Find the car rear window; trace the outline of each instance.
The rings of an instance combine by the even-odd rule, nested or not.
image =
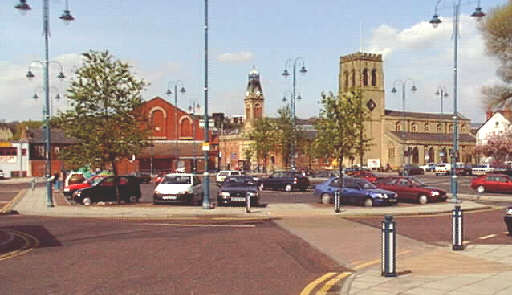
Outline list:
[[[176,176],[165,176],[164,180],[160,183],[165,184],[191,184],[191,177],[189,176],[184,176],[178,175]]]

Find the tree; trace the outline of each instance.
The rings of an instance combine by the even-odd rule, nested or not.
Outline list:
[[[365,132],[365,127],[364,123],[370,120],[370,116],[368,107],[363,104],[362,94],[360,90],[354,90],[351,94],[351,100],[353,104],[355,114],[357,114],[357,118],[355,121],[355,126],[357,133],[355,145],[355,148],[358,152],[359,157],[360,167],[363,167],[363,160],[365,152],[369,150],[371,146],[371,138],[368,137]]]
[[[16,124],[16,129],[12,139],[15,140],[20,140],[26,130],[32,128],[41,128],[42,125],[43,127],[43,122],[41,121],[27,120],[29,121],[23,121]]]
[[[487,143],[483,145],[476,146],[475,151],[476,154],[483,154],[488,157],[492,156],[496,162],[501,164],[505,161],[509,160],[509,158],[512,153],[512,130],[508,130],[502,133],[490,135],[487,139]]]
[[[486,103],[490,109],[499,109],[506,108],[510,109],[512,105],[512,88],[510,84],[512,83],[512,47],[509,45],[512,44],[512,3],[510,0],[507,4],[498,7],[490,11],[481,27],[486,43],[488,54],[497,58],[501,64],[498,69],[497,73],[504,83],[504,85],[497,85],[485,87],[481,90],[485,96]]]
[[[275,144],[274,143],[275,129],[270,119],[266,118],[262,118],[255,121],[254,126],[248,134],[248,138],[253,141],[251,144],[251,148],[256,154],[257,160],[263,158],[263,171],[266,172],[267,154],[274,148]]]
[[[139,109],[142,103],[141,93],[147,84],[142,80],[137,80],[131,72],[128,64],[115,59],[108,51],[101,52],[90,51],[82,55],[84,60],[82,65],[76,72],[76,76],[72,79],[70,87],[67,91],[71,109],[64,112],[60,112],[56,118],[56,123],[64,132],[67,136],[75,139],[77,143],[64,150],[63,155],[73,164],[85,165],[89,164],[98,167],[104,168],[107,163],[111,164],[114,176],[118,175],[115,161],[138,153],[145,146],[149,128]],[[120,202],[118,185],[116,177],[116,196],[118,203]]]
[[[351,92],[336,96],[331,93],[327,95],[322,93],[321,98],[322,110],[321,108],[319,119],[315,122],[315,126],[317,133],[314,143],[315,149],[320,156],[326,158],[333,158],[338,159],[340,175],[343,175],[343,162],[344,158],[352,155],[357,136],[356,121],[359,117],[356,113],[353,101],[353,94]]]
[[[280,148],[281,152],[282,161],[287,168],[290,160],[290,155],[293,141],[296,140],[296,133],[293,129],[292,116],[291,111],[288,105],[278,109],[278,118],[273,123],[275,126],[276,134],[276,142]]]

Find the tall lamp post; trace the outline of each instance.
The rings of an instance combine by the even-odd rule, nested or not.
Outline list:
[[[59,90],[57,87],[51,86],[50,88],[50,92],[52,92],[57,93],[54,98],[55,101],[60,101],[61,97]],[[51,119],[52,115],[53,117],[54,110],[54,106],[51,99],[50,99],[49,118]],[[36,88],[34,95],[31,97],[35,100],[39,99],[38,91],[41,90],[45,90],[41,88],[43,87],[40,87]]]
[[[458,185],[457,181],[456,168],[458,153],[458,122],[457,99],[457,87],[458,77],[457,73],[458,61],[458,41],[459,19],[461,0],[453,1],[453,13],[454,17],[453,26],[454,53],[453,58],[454,70],[453,83],[454,83],[453,90],[453,146],[451,158],[452,159],[451,172],[451,184],[452,200],[455,204],[458,202],[457,195]],[[435,7],[435,12],[433,18],[429,21],[433,26],[435,28],[442,22],[437,13],[438,7],[442,0],[438,0]],[[474,17],[478,20],[485,16],[480,5],[480,1],[478,1],[477,6],[471,17]]]
[[[286,60],[285,66],[282,74],[286,79],[290,74],[288,69],[292,69],[292,76],[293,82],[292,87],[292,91],[290,99],[290,108],[292,120],[292,128],[293,136],[291,144],[290,157],[290,165],[292,170],[296,170],[295,161],[295,153],[296,139],[295,130],[296,122],[295,109],[295,105],[296,99],[301,99],[301,97],[296,97],[296,71],[297,67],[300,67],[299,73],[304,74],[308,72],[304,64],[304,61],[302,57],[297,57],[294,59],[290,58]]]
[[[437,92],[436,90],[435,94],[440,97],[441,109],[441,114],[443,114],[443,98],[447,97],[449,96],[445,86],[440,85],[439,87],[438,85]]]
[[[51,130],[49,122],[49,104],[50,100],[49,95],[49,20],[49,0],[43,0],[43,32],[45,43],[44,48],[45,52],[43,61],[40,61],[43,67],[43,87],[45,94],[45,105],[43,109],[43,119],[45,130],[46,149],[45,153],[46,159],[46,164],[45,171],[47,194],[46,192],[47,202],[47,207],[52,207],[54,206],[52,198],[52,187],[50,182],[51,172]],[[59,18],[65,22],[68,23],[74,20],[74,18],[70,12],[67,0],[66,1],[66,8],[63,13]],[[19,0],[19,3],[14,7],[23,13],[25,13],[31,9],[30,5],[28,5],[26,0]],[[58,75],[64,77],[62,70]],[[27,77],[29,77],[27,72]]]
[[[204,15],[205,52],[204,59],[205,72],[204,89],[204,141],[203,145],[205,168],[204,174],[203,189],[203,196],[202,207],[205,209],[211,209],[210,203],[209,176],[209,148],[210,150],[209,141],[209,127],[208,104],[208,0],[205,0]]]
[[[174,93],[175,118],[175,129],[176,139],[175,143],[176,163],[176,171],[178,167],[179,152],[178,154],[178,141],[179,137],[178,132],[178,124],[179,126],[178,117],[178,107],[177,105],[178,85],[180,88],[179,92],[183,95],[186,91],[181,80],[176,80],[178,81],[169,81],[168,83],[168,87],[166,93],[169,99],[173,93]],[[171,84],[175,85],[174,86],[174,92],[171,89]]]
[[[412,85],[410,90],[414,93],[417,89],[415,83],[412,79],[408,79],[404,80],[395,80],[393,84],[392,93],[395,94],[398,92],[396,86],[400,84],[402,89],[401,88],[402,100],[402,119],[403,129],[402,134],[404,134],[403,139],[405,144],[408,130],[406,121],[405,117],[406,115],[405,111],[406,111],[405,105],[406,93],[406,87],[407,83],[413,84]],[[402,152],[402,157],[403,175],[406,176],[409,174],[406,168],[406,164],[409,164],[409,155],[410,151],[407,145]],[[405,153],[407,153],[407,160],[405,160]]]

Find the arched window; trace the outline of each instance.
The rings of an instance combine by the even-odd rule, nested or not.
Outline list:
[[[349,82],[348,84],[349,80],[349,75],[348,71],[345,71],[344,74],[344,88],[345,92],[347,90],[349,86],[348,87]]]
[[[377,84],[377,76],[376,69],[372,69],[371,77],[372,79],[372,86],[376,86]]]
[[[365,68],[363,71],[363,84],[364,86],[368,86],[368,69]]]
[[[416,123],[412,123],[412,124],[411,128],[412,132],[417,132],[417,124]]]
[[[193,136],[193,130],[191,122],[188,118],[183,118],[180,123],[180,137],[192,138]]]
[[[441,124],[437,124],[437,132],[440,133],[442,132],[442,125]]]
[[[449,124],[449,132],[452,133],[453,131],[453,124]]]
[[[260,104],[256,104],[255,106],[254,113],[254,119],[261,119],[262,117],[262,106]]]
[[[429,131],[429,123],[428,122],[424,124],[424,129],[425,131]]]
[[[466,131],[466,126],[467,125],[463,124],[461,126],[461,133],[465,133]]]
[[[151,121],[150,121],[152,129],[152,135],[155,136],[165,136],[165,115],[163,111],[159,110],[153,110],[151,114]]]
[[[402,123],[398,122],[396,124],[396,131],[401,131],[401,124]]]
[[[356,87],[356,73],[354,68],[352,71],[352,87]]]

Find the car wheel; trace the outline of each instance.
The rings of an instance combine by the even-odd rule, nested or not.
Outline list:
[[[477,187],[477,192],[480,193],[484,193],[485,191],[485,187],[482,185],[481,185]]]
[[[82,204],[87,206],[91,205],[92,202],[90,197],[84,197],[82,200]]]
[[[327,193],[323,193],[321,196],[321,203],[327,205],[331,203],[331,196]]]
[[[425,195],[420,195],[417,200],[419,204],[423,205],[427,203],[428,201],[428,197]]]
[[[370,198],[368,198],[364,200],[363,205],[365,207],[372,207],[373,205],[373,200]]]
[[[291,192],[292,190],[292,185],[290,184],[286,184],[284,189],[285,189],[286,192]]]

